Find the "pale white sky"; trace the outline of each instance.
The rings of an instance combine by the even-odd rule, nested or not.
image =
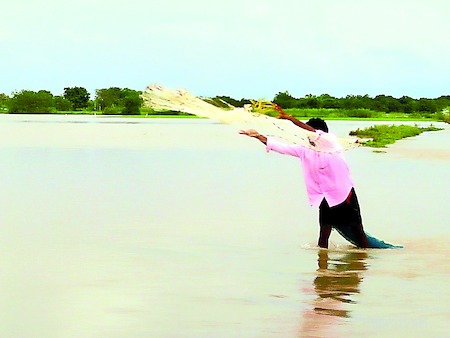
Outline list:
[[[180,87],[202,96],[228,95],[235,98],[273,98],[275,94],[286,90],[296,97],[312,94],[319,95],[325,93],[339,97],[358,94],[424,97],[434,98],[443,95],[450,95],[450,18],[450,0],[188,0],[129,0],[125,1],[103,0],[18,0],[2,3],[0,25],[0,91],[9,95],[14,91],[25,89],[35,90],[46,89],[56,95],[63,94],[64,87],[83,86],[94,96],[96,89],[115,86],[143,90],[148,84],[158,83],[168,87]]]

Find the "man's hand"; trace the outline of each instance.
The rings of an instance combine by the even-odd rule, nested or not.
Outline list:
[[[259,136],[260,135],[256,130],[252,129],[247,129],[249,130],[242,130],[238,133],[252,137],[256,137],[255,138]]]
[[[261,142],[265,144],[267,144],[267,138],[263,135],[259,134],[259,132],[253,129],[250,129],[246,130],[241,130],[239,133],[243,135],[248,135],[246,136],[252,137],[257,139]]]
[[[282,119],[284,119],[291,120],[291,116],[284,111],[279,105],[275,104],[274,103],[273,108],[279,112],[279,116],[278,114],[277,118]]]
[[[293,116],[286,113],[279,105],[275,104],[273,104],[273,108],[279,112],[279,115],[276,117],[279,119],[285,119],[290,121],[299,127],[306,130],[314,132],[316,131],[314,128],[300,121],[296,118]]]

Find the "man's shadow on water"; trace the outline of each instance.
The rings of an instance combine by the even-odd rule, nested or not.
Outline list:
[[[355,296],[360,292],[360,284],[368,267],[366,260],[368,256],[367,252],[363,251],[353,251],[340,253],[338,252],[330,252],[327,250],[319,250],[318,255],[318,267],[314,281],[314,290],[318,297],[314,302],[314,312],[319,315],[325,315],[338,317],[349,318],[351,312],[346,304],[356,304]]]

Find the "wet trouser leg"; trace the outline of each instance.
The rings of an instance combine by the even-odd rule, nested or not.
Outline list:
[[[358,200],[354,189],[352,189],[349,194],[346,200],[337,206],[330,207],[325,199],[321,202],[319,209],[319,214],[320,232],[318,245],[323,248],[328,248],[328,241],[332,228],[336,228],[341,234],[343,233],[347,234],[346,238],[350,240],[355,245],[362,248],[368,248],[368,241],[363,228]]]
[[[322,248],[328,248],[328,241],[331,233],[332,227],[331,225],[327,224],[320,224],[320,231],[318,243],[318,246]]]

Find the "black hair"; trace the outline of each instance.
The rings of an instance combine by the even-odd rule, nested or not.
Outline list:
[[[327,133],[328,133],[328,127],[325,121],[319,118],[311,118],[306,124],[312,127],[317,130],[321,130]]]

